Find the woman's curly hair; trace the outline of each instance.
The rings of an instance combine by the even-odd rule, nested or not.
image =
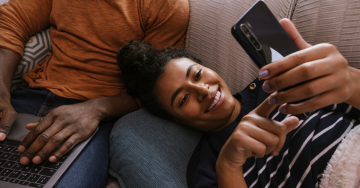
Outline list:
[[[158,78],[165,72],[165,67],[172,59],[183,58],[187,58],[195,62],[200,64],[201,62],[184,49],[181,49],[170,47],[160,50],[150,44],[143,41],[135,41],[133,40],[123,46],[117,54],[117,61],[121,71],[126,87],[128,93],[141,101],[142,105],[149,109],[150,112],[156,115],[167,118],[171,117],[164,109],[159,102],[154,91]]]

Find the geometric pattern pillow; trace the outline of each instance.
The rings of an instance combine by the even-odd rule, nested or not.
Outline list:
[[[23,81],[22,76],[26,73],[30,72],[36,65],[41,63],[45,61],[49,56],[52,52],[50,37],[50,27],[48,27],[39,32],[31,37],[25,46],[23,58],[20,63],[17,69],[13,78],[11,90],[13,90],[17,88]]]

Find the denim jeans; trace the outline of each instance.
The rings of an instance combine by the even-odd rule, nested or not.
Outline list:
[[[90,188],[105,187],[108,177],[109,153],[109,136],[114,122],[101,122],[98,131],[92,139],[57,183],[56,188]],[[24,87],[16,90],[11,93],[11,103],[14,109],[19,113],[25,113],[40,116],[44,116],[50,112],[53,109],[62,105],[68,105],[78,103],[82,101],[60,97],[47,90],[40,90]]]

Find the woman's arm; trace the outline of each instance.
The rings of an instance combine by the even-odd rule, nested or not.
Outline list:
[[[353,93],[347,101],[344,101],[347,103],[360,110],[360,99],[359,95],[360,91],[360,70],[352,67],[348,67],[349,69],[352,85],[351,87],[353,88]]]
[[[225,162],[222,160],[218,160],[218,161],[216,164],[216,171],[218,179],[218,187],[221,188],[228,188],[232,187],[237,188],[247,188],[247,186],[245,180],[243,176],[243,171],[242,166],[240,166],[237,168],[235,168],[231,166],[226,162]]]
[[[248,157],[254,156],[259,158],[270,153],[275,156],[282,148],[286,138],[286,133],[291,131],[298,125],[299,121],[296,117],[290,117],[280,122],[268,119],[268,115],[274,110],[277,105],[269,104],[266,100],[254,110],[244,117],[243,118],[237,127],[221,149],[216,165],[216,170],[218,178],[218,184],[220,188],[247,187],[246,183],[243,176],[243,171],[242,167]]]

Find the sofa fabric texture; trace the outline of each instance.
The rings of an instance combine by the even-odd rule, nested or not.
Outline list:
[[[292,20],[304,39],[309,43],[313,45],[326,42],[335,45],[348,61],[349,65],[356,68],[360,68],[360,55],[359,51],[360,47],[360,20],[359,22],[360,14],[360,0],[339,0],[335,1],[331,0],[298,0],[292,18]]]

